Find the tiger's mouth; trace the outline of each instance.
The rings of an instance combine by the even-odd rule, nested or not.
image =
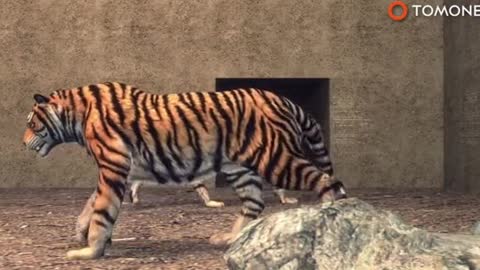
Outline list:
[[[49,145],[39,137],[37,136],[36,136],[30,140],[30,141],[26,143],[27,148],[35,151],[42,157],[46,156],[49,152],[51,147],[47,146]]]

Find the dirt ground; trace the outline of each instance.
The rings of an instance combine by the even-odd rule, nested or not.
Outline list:
[[[113,246],[108,249],[104,258],[93,261],[69,261],[65,259],[66,250],[80,247],[73,239],[76,218],[91,191],[84,189],[8,189],[0,190],[0,269],[226,269],[222,256],[227,247],[209,246],[208,239],[211,234],[229,229],[239,209],[240,202],[228,188],[222,188],[211,192],[212,198],[224,200],[227,207],[220,209],[210,209],[203,206],[196,194],[185,189],[165,189],[155,188],[143,191],[143,201],[140,206],[124,205],[115,229]],[[388,209],[398,214],[406,221],[421,228],[437,232],[468,232],[475,221],[480,220],[480,196],[443,193],[432,191],[395,192],[383,190],[351,190],[349,195],[363,199],[378,207]],[[265,198],[267,203],[266,214],[289,208],[279,204],[270,192],[266,192]],[[301,204],[316,204],[313,193],[289,193],[300,198]]]

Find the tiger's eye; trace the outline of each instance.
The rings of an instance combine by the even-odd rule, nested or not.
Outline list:
[[[35,127],[35,123],[33,122],[29,122],[28,124],[27,122],[27,127],[34,129],[33,128]]]

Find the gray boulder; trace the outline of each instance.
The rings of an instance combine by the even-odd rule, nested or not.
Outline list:
[[[432,269],[438,270],[445,269],[480,269],[480,238],[476,236],[459,236],[447,234],[432,234],[404,223],[395,215],[387,211],[377,209],[365,202],[352,198],[322,205],[303,207],[276,213],[252,222],[242,230],[240,234],[227,251],[224,257],[230,269],[252,269],[256,270],[269,269],[329,269],[381,270]]]

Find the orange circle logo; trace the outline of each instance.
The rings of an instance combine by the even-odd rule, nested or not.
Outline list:
[[[391,19],[395,21],[401,21],[405,19],[408,14],[408,9],[407,5],[403,2],[398,0],[391,3],[388,8],[388,14]],[[402,13],[399,15],[395,15],[393,12],[394,8],[398,6],[402,9]]]

